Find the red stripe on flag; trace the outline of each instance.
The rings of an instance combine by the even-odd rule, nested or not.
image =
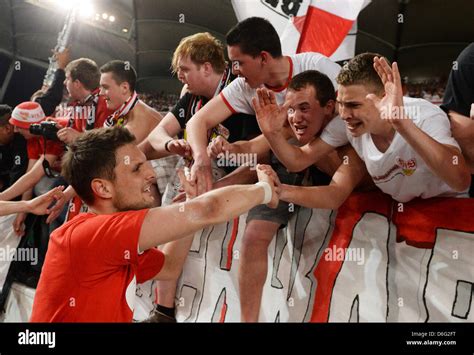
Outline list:
[[[233,221],[233,227],[231,237],[227,251],[227,257],[226,270],[230,270],[232,265],[233,249],[233,247],[235,243],[238,232],[238,230],[239,218],[235,218]]]
[[[431,249],[436,244],[437,229],[445,229],[468,233],[472,233],[473,225],[471,216],[474,205],[474,199],[460,198],[444,198],[416,199],[403,204],[403,208],[399,212],[400,204],[381,192],[372,192],[370,193],[353,193],[338,210],[334,228],[328,247],[329,250],[345,249],[350,245],[355,227],[365,213],[370,212],[385,216],[396,226],[397,234],[397,242],[403,242],[414,247]],[[324,253],[313,272],[317,285],[310,322],[328,322],[332,294],[336,280],[344,261],[340,260],[326,260]]]
[[[226,316],[228,307],[226,300],[226,296],[224,296],[224,301],[223,305],[221,309],[219,323],[224,323],[225,321]]]
[[[306,19],[306,15],[302,16],[298,16],[293,18],[293,24],[299,33],[301,34],[303,30],[305,21]]]
[[[348,20],[312,6],[309,5],[301,37],[298,46],[297,53],[306,52],[318,52],[329,57],[334,53],[343,41],[351,28],[353,23],[353,20]]]
[[[389,219],[392,200],[389,196],[376,191],[371,193],[353,193],[338,210],[334,228],[328,247],[329,250],[338,250],[340,247],[343,251],[350,245],[353,235],[354,228],[366,212],[370,211],[385,216]],[[326,252],[324,252],[318,264],[313,272],[314,277],[318,280],[310,322],[328,322],[329,312],[332,294],[337,276],[343,265],[343,261],[337,259],[333,260],[326,260]]]

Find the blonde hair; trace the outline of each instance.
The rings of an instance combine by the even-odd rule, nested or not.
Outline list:
[[[199,65],[209,62],[216,73],[221,73],[225,70],[226,63],[224,55],[224,48],[221,42],[209,33],[205,32],[206,33],[199,33],[183,38],[174,52],[171,66],[173,74],[176,74],[178,70],[178,63],[180,58],[189,56],[190,59],[195,63]]]

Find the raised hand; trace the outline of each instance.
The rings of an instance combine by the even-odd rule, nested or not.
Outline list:
[[[69,48],[65,48],[63,52],[54,52],[53,50],[53,54],[57,62],[58,68],[64,70],[69,63],[70,61],[70,50]]]
[[[263,88],[256,89],[257,95],[252,100],[252,104],[255,111],[258,123],[263,134],[277,134],[281,132],[287,120],[288,114],[288,104],[281,106],[277,104],[274,92]]]
[[[382,119],[387,119],[397,131],[412,121],[404,114],[403,93],[401,79],[397,63],[393,62],[391,68],[390,66],[385,58],[381,57],[374,57],[374,68],[381,79],[384,86],[385,94],[383,98],[379,98],[376,94],[368,94],[367,99],[371,100],[379,111]]]

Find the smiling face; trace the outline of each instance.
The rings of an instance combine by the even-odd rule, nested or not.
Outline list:
[[[112,202],[117,211],[139,210],[153,207],[155,201],[150,189],[156,178],[154,171],[143,153],[139,150],[135,144],[128,144],[117,149],[116,154],[115,178],[112,184],[113,189]]]
[[[375,132],[378,126],[383,123],[380,118],[380,114],[373,102],[366,98],[368,94],[373,93],[373,90],[368,90],[366,86],[360,85],[351,85],[347,86],[339,85],[338,90],[337,102],[340,116],[346,124],[346,126],[352,136],[357,137],[367,133]]]
[[[123,82],[119,85],[115,80],[112,72],[106,72],[101,74],[100,81],[100,95],[103,95],[105,97],[107,108],[110,110],[116,110],[132,95],[129,84],[127,82]]]
[[[252,56],[242,53],[240,47],[237,45],[233,46],[227,46],[228,54],[229,58],[232,63],[232,70],[233,74],[244,78],[247,84],[252,88],[257,88],[265,83],[265,71],[261,55],[254,58]]]
[[[297,91],[289,89],[286,95],[285,102],[289,104],[288,113],[288,120],[295,136],[301,144],[305,144],[309,142],[320,133],[324,125],[332,115],[334,110],[334,101],[328,101],[325,107],[321,107],[320,102],[317,100],[314,86],[308,85],[307,86]]]

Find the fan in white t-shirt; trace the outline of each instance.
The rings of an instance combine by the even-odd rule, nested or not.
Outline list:
[[[417,197],[426,198],[437,196],[465,196],[470,183],[470,173],[457,143],[452,137],[448,118],[439,108],[425,100],[403,98],[400,75],[396,63],[389,65],[386,59],[371,53],[365,53],[357,56],[344,66],[337,78],[338,86],[338,105],[341,119],[333,119],[326,127],[320,137],[303,147],[295,147],[285,143],[281,137],[270,132],[263,132],[280,161],[291,171],[299,171],[316,162],[330,151],[349,142],[354,148],[361,160],[353,159],[347,163],[353,165],[353,169],[347,169],[345,175],[357,170],[357,166],[364,163],[376,186],[399,202],[407,202]],[[321,189],[309,187],[290,188],[283,185],[281,199],[311,207],[313,202],[321,200],[319,195],[307,193],[312,189],[316,191]],[[339,202],[343,202],[358,181],[353,179],[350,186],[344,186],[345,194],[338,194]],[[296,199],[295,190],[300,190]]]
[[[207,153],[207,130],[218,125],[233,114],[237,113],[255,114],[252,105],[252,99],[256,94],[256,89],[263,87],[274,92],[278,103],[283,103],[288,85],[295,75],[307,70],[316,70],[328,76],[333,83],[341,67],[320,53],[305,53],[288,56],[282,55],[280,40],[276,31],[268,21],[262,18],[254,17],[239,22],[226,36],[228,56],[232,63],[233,73],[239,76],[218,95],[211,100],[188,121],[186,129],[188,142],[193,153],[194,163],[191,169],[191,178],[197,183],[198,195],[212,189],[211,163]]]
[[[377,140],[369,133],[365,133],[355,136],[351,132],[355,130],[352,125],[356,120],[346,120],[346,125],[342,119],[334,119],[321,134],[321,139],[331,146],[336,147],[350,143],[364,162],[368,171],[374,182],[382,191],[392,196],[397,201],[406,202],[416,197],[427,198],[438,196],[456,196],[464,194],[449,186],[440,176],[434,174],[422,157],[404,138],[401,133],[395,131],[388,148],[385,144],[376,145]],[[459,149],[459,145],[451,135],[449,120],[443,111],[424,99],[409,98],[403,97],[404,110],[417,128],[421,130],[438,143]],[[459,164],[457,155],[453,154],[446,164]],[[357,122],[356,126],[361,123]]]

